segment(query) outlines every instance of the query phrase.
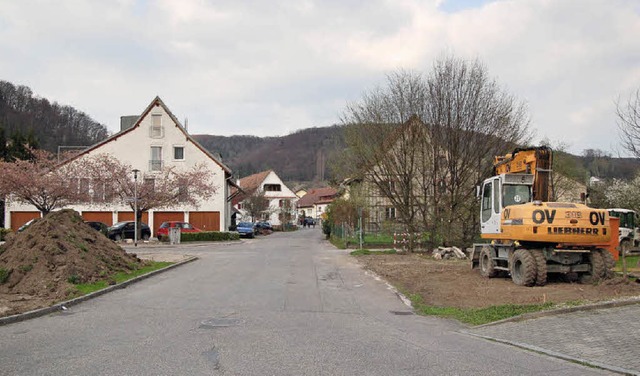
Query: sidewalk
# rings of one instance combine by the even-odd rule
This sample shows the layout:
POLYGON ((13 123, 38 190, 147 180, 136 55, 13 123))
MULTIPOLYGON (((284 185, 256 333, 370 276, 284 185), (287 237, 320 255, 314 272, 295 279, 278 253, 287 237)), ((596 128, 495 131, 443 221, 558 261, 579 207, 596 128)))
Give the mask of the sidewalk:
POLYGON ((465 333, 545 353, 560 358, 581 362, 605 369, 626 374, 640 375, 640 303, 618 307, 587 310, 547 316, 521 321, 507 322, 464 330, 465 333))

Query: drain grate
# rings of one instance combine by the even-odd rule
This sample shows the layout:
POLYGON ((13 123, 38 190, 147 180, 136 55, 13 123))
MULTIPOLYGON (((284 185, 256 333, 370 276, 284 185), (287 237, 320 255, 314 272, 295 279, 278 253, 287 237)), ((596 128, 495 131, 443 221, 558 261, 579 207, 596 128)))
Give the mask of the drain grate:
POLYGON ((414 313, 410 311, 390 311, 392 314, 397 315, 413 315, 414 313))

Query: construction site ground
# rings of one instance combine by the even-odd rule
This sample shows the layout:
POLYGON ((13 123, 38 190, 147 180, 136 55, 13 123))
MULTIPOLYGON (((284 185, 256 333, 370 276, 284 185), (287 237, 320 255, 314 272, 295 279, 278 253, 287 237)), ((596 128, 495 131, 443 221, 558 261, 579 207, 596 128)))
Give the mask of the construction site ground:
POLYGON ((374 272, 406 294, 417 294, 421 296, 425 304, 441 307, 478 308, 507 304, 526 304, 578 302, 595 302, 640 295, 640 283, 626 282, 619 276, 593 284, 570 283, 561 278, 550 276, 547 285, 530 287, 516 286, 509 277, 487 279, 480 275, 478 270, 471 269, 469 260, 450 259, 446 260, 437 260, 426 254, 380 254, 378 255, 362 255, 356 257, 366 268, 374 272))

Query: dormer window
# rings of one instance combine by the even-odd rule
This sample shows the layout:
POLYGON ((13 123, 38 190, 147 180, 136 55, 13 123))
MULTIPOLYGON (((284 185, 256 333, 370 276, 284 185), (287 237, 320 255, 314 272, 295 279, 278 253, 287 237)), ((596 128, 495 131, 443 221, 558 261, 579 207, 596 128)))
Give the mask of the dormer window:
POLYGON ((264 190, 265 192, 276 191, 278 192, 281 191, 281 185, 279 184, 265 184, 264 186, 264 190))
POLYGON ((152 121, 150 129, 150 137, 153 138, 163 138, 164 134, 164 130, 162 124, 162 114, 152 114, 151 119, 152 117, 152 121))

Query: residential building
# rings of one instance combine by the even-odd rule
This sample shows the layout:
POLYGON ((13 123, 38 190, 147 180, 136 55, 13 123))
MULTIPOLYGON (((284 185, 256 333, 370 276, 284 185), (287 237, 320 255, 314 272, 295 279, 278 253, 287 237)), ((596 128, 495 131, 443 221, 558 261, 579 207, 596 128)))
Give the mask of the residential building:
MULTIPOLYGON (((125 116, 121 118, 121 130, 107 139, 84 150, 69 163, 81 158, 94 157, 107 154, 132 167, 131 179, 134 179, 133 169, 138 170, 137 181, 142 182, 151 180, 165 167, 173 166, 179 169, 188 169, 203 163, 209 173, 212 183, 216 189, 214 197, 201 202, 197 207, 187 206, 177 203, 175 207, 153 209, 143 213, 142 221, 149 224, 154 233, 163 221, 186 221, 201 229, 211 231, 226 231, 230 225, 231 213, 230 193, 231 187, 235 185, 231 179, 231 170, 194 140, 160 98, 155 97, 140 116, 125 116)), ((80 213, 85 220, 100 221, 108 225, 125 220, 133 220, 134 215, 129 203, 114 203, 97 200, 95 202, 75 205, 71 207, 80 213)), ((33 206, 9 202, 5 209, 6 226, 15 229, 40 214, 33 206)))
POLYGON ((338 194, 337 190, 331 187, 325 187, 323 188, 315 188, 309 189, 305 195, 298 201, 297 209, 299 217, 311 217, 315 219, 321 219, 322 214, 326 212, 328 204, 331 204, 338 194))
POLYGON ((232 201, 239 214, 239 218, 236 218, 236 222, 243 221, 268 221, 273 225, 277 226, 283 224, 283 221, 296 221, 295 208, 298 198, 294 192, 286 186, 276 173, 272 170, 267 170, 243 178, 239 180, 238 185, 243 192, 237 195, 232 201), (266 200, 265 208, 260 210, 258 218, 252 216, 248 207, 250 199, 256 196, 263 196, 266 200))

